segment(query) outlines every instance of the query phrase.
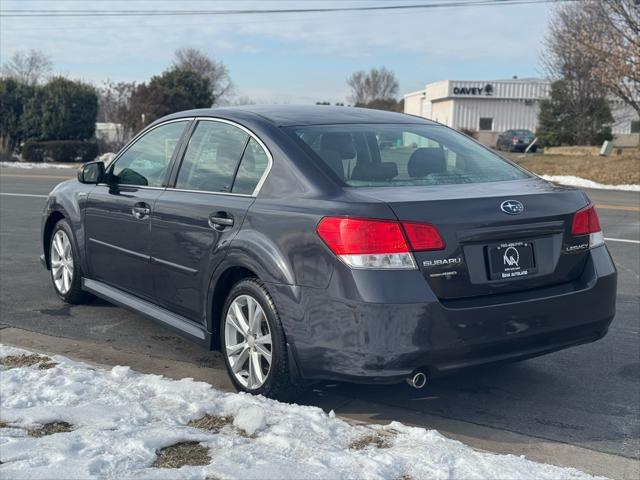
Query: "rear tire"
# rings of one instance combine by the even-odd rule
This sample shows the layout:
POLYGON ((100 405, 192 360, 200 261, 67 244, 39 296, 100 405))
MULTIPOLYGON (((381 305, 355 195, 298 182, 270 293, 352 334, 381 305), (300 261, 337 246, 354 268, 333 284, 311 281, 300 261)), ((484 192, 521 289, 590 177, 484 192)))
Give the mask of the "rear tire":
POLYGON ((81 285, 82 274, 79 256, 73 241, 73 234, 70 226, 66 219, 60 219, 53 228, 49 246, 49 254, 50 272, 53 286, 56 293, 64 302, 71 304, 78 304, 85 303, 93 297, 90 294, 82 290, 81 285))
POLYGON ((231 290, 224 304, 219 328, 223 356, 231 380, 237 390, 257 395, 261 394, 267 397, 285 401, 292 399, 298 394, 298 390, 291 381, 285 336, 275 304, 262 282, 255 278, 247 278, 237 283, 231 290))

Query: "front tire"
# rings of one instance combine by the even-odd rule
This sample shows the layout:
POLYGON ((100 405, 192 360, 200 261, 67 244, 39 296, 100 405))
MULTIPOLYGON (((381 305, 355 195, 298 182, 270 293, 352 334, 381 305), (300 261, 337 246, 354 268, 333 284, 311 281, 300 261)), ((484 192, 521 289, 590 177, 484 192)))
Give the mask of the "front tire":
POLYGON ((83 291, 81 287, 81 279, 82 275, 79 257, 72 239, 73 235, 71 228, 65 219, 62 219, 54 226, 50 241, 49 250, 50 271, 53 286, 56 293, 64 302, 72 304, 77 304, 86 302, 91 297, 88 293, 83 291))
POLYGON ((220 328, 222 351, 229 376, 237 390, 253 394, 259 394, 281 400, 293 399, 298 390, 291 384, 285 335, 274 302, 262 282, 255 278, 240 280, 231 290, 224 305, 220 328))

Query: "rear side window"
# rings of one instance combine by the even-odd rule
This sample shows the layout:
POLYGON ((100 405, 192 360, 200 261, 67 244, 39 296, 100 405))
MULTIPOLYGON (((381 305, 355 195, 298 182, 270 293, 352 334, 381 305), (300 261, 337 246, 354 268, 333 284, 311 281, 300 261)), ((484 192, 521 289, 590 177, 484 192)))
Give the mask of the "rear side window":
POLYGON ((180 121, 165 124, 151 130, 130 146, 117 160, 110 174, 109 183, 123 185, 132 185, 156 187, 161 187, 166 176, 169 165, 176 147, 189 121, 180 121))
POLYGON ((235 126, 220 122, 206 121, 200 121, 190 139, 178 175, 175 188, 181 189, 214 192, 230 192, 235 172, 242 155, 249 136, 246 132, 235 126))
POLYGON ((233 185, 232 192, 234 193, 251 195, 254 191, 267 168, 269 163, 267 155, 263 148, 259 145, 257 141, 251 138, 245 150, 233 185))
POLYGON ((504 181, 528 178, 528 174, 462 134, 438 125, 404 125, 400 124, 380 125, 348 125, 290 127, 289 131, 298 140, 311 156, 323 163, 326 169, 345 184, 352 187, 393 186, 419 186, 504 181))

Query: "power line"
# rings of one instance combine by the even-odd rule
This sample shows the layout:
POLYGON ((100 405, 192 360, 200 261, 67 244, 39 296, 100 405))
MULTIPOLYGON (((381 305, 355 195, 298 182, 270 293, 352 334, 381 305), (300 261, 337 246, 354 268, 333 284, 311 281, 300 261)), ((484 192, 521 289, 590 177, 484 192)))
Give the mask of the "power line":
MULTIPOLYGON (((294 21, 291 15, 285 14, 271 17, 266 21, 258 15, 229 18, 222 16, 206 17, 180 17, 186 19, 182 21, 177 19, 171 22, 171 29, 211 27, 238 25, 242 26, 287 23, 294 21)), ((34 21, 39 20, 46 23, 36 23, 29 26, 14 20, 0 18, 0 34, 18 32, 61 31, 60 22, 51 22, 45 17, 37 17, 34 21)), ((83 30, 90 31, 95 31, 95 21, 100 22, 100 30, 109 30, 132 29, 131 24, 126 17, 89 18, 80 25, 75 25, 67 31, 72 34, 83 30)), ((159 16, 150 18, 130 17, 145 22, 137 27, 155 28, 154 26, 166 25, 166 17, 159 16)), ((304 24, 318 21, 318 16, 324 13, 301 16, 296 19, 299 23, 304 24)), ((375 11, 357 12, 359 22, 380 14, 375 11)), ((411 10, 393 12, 395 18, 416 14, 411 10)), ((84 20, 83 17, 72 18, 67 21, 84 20)), ((122 0, 93 0, 97 1, 124 1, 122 0)), ((319 1, 317 0, 291 0, 295 1, 319 1)), ((344 15, 355 15, 348 12, 344 15)), ((360 1, 372 1, 370 0, 356 0, 360 1)))
POLYGON ((479 6, 512 5, 551 3, 555 0, 452 0, 450 1, 439 1, 426 4, 380 5, 336 7, 296 8, 262 9, 173 10, 63 10, 31 9, 5 9, 0 12, 0 17, 121 17, 144 16, 197 16, 206 15, 210 16, 225 15, 251 15, 325 13, 348 12, 413 10, 422 9, 470 7, 479 6))

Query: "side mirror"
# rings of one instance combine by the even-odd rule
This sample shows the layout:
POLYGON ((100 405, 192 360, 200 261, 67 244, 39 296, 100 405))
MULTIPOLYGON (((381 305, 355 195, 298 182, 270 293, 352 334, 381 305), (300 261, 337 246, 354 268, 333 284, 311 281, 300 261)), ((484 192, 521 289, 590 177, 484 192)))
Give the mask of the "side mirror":
POLYGON ((94 162, 89 162, 83 165, 79 168, 77 176, 79 182, 86 184, 95 184, 103 182, 105 177, 105 164, 101 161, 92 161, 94 162))

